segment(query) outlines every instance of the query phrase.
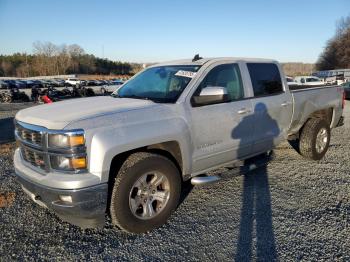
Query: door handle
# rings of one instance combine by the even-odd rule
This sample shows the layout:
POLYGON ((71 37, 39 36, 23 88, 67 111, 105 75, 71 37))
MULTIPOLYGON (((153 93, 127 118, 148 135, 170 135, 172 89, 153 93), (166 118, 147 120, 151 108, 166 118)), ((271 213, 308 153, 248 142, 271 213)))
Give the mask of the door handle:
POLYGON ((285 107, 286 106, 290 105, 290 102, 286 102, 286 101, 282 103, 281 106, 285 107))
POLYGON ((238 110, 238 114, 245 114, 250 112, 250 110, 245 108, 240 108, 242 109, 238 110))

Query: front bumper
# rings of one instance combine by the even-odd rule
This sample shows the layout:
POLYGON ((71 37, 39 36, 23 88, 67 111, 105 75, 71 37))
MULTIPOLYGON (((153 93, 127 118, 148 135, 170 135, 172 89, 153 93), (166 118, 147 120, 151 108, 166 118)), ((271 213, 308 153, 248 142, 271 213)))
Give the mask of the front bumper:
POLYGON ((53 211, 63 220, 83 228, 100 227, 104 226, 107 203, 108 187, 107 183, 100 184, 76 189, 59 189, 46 186, 35 182, 26 176, 25 168, 22 169, 17 157, 15 164, 15 170, 19 183, 21 184, 24 191, 34 202, 53 211))

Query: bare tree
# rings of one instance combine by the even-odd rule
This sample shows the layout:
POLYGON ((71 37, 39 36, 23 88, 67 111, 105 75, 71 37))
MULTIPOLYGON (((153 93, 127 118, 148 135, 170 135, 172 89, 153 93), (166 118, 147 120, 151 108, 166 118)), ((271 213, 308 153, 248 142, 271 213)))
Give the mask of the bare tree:
POLYGON ((350 68, 350 16, 340 19, 337 23, 336 32, 335 36, 328 41, 323 51, 320 55, 316 64, 317 70, 327 70, 345 68, 350 68))

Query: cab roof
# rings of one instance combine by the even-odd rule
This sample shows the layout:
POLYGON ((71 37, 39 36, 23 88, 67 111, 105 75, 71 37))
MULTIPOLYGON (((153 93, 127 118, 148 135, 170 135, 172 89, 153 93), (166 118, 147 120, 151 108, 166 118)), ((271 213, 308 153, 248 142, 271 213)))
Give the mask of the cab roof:
POLYGON ((260 63, 277 63, 277 61, 275 60, 270 59, 254 58, 231 57, 216 57, 212 58, 202 58, 198 60, 194 61, 191 59, 176 60, 158 63, 151 66, 156 66, 177 65, 198 65, 200 66, 205 64, 209 62, 211 63, 218 62, 230 61, 235 62, 246 62, 255 63, 253 62, 260 63))

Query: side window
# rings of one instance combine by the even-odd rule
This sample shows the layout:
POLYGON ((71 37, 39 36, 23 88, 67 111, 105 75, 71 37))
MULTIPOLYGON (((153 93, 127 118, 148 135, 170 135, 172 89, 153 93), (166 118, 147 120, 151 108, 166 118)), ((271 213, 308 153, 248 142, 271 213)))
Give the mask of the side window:
POLYGON ((283 92, 282 83, 280 73, 278 68, 275 64, 269 63, 248 63, 247 65, 248 69, 251 79, 253 87, 254 92, 254 96, 261 96, 277 94, 283 92))
POLYGON ((237 64, 223 64, 215 67, 209 72, 199 86, 195 93, 195 96, 200 94, 201 90, 207 87, 225 87, 227 90, 229 96, 229 100, 232 101, 240 99, 244 97, 244 92, 239 68, 237 64))

